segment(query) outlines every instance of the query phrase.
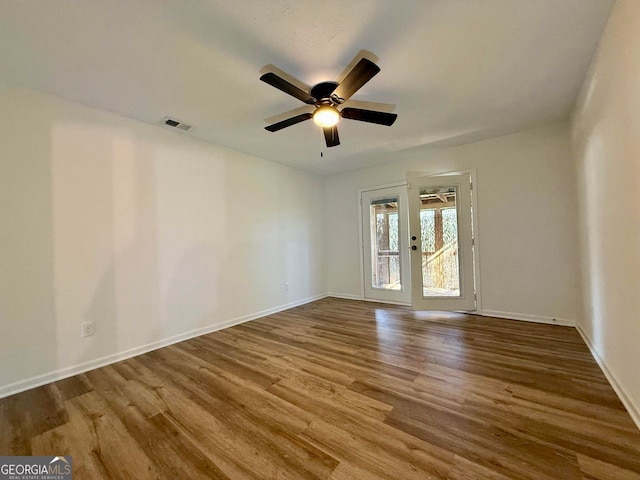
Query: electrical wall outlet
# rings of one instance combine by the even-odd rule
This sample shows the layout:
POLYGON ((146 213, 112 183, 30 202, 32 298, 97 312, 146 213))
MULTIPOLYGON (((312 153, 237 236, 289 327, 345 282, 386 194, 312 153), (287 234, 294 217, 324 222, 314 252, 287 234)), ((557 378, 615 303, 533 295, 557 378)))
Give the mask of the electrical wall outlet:
POLYGON ((288 282, 285 282, 284 285, 284 289, 285 291, 289 291, 289 286, 288 282))
POLYGON ((85 322, 81 324, 81 331, 82 337, 86 337, 91 336, 95 333, 95 326, 94 322, 85 322))

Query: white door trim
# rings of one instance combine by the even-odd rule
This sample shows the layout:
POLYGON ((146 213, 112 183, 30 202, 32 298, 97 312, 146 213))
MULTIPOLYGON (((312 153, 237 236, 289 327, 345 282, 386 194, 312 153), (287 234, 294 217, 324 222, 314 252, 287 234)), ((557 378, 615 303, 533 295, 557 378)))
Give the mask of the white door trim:
POLYGON ((465 174, 470 174, 472 185, 471 206, 472 204, 472 223, 474 242, 473 256, 474 264, 474 276, 476 292, 476 312, 482 312, 481 274, 480 251, 481 239, 479 223, 478 195, 477 168, 469 168, 449 171, 445 172, 423 171, 408 171, 406 174, 407 177, 432 176, 441 176, 465 174))
POLYGON ((409 178, 409 184, 408 188, 411 242, 412 290, 412 309, 417 310, 443 310, 454 311, 458 310, 471 311, 476 311, 475 282, 473 260, 473 238, 471 192, 471 177, 467 174, 447 176, 426 176, 409 178), (455 260, 459 267, 459 290, 457 295, 453 296, 443 295, 429 296, 425 297, 423 293, 423 277, 422 266, 423 260, 421 234, 421 199, 420 194, 424 186, 429 190, 434 188, 436 192, 456 192, 455 208, 457 212, 457 243, 455 260))

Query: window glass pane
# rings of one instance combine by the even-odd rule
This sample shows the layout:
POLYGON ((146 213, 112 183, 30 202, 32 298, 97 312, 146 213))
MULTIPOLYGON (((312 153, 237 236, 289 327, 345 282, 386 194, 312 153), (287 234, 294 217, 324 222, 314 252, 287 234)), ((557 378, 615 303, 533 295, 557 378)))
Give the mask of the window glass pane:
POLYGON ((373 288, 396 290, 402 289, 400 270, 398 197, 374 200, 370 202, 371 232, 371 251, 372 273, 371 283, 373 288))
POLYGON ((422 248, 422 263, 423 297, 460 296, 458 231, 456 201, 456 189, 452 187, 440 188, 440 187, 421 190, 421 207, 420 216, 422 248))
POLYGON ((426 251, 435 251, 435 232, 434 228, 435 214, 435 209, 424 209, 420 211, 421 227, 421 235, 423 248, 423 252, 426 251))

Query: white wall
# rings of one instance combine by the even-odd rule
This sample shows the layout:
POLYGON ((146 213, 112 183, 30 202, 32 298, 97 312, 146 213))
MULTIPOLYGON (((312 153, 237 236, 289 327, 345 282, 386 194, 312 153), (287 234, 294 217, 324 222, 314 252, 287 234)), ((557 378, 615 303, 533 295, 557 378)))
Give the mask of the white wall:
POLYGON ((582 263, 585 305, 585 313, 578 326, 585 336, 636 423, 640 425, 640 62, 640 3, 636 0, 618 0, 614 7, 574 112, 573 125, 573 144, 578 174, 582 263))
POLYGON ((548 321, 554 318, 560 323, 573 324, 578 317, 579 297, 575 177, 571 157, 567 124, 559 124, 453 148, 439 149, 424 149, 408 153, 402 158, 387 164, 328 177, 326 181, 326 191, 328 280, 328 292, 350 296, 359 296, 361 291, 358 234, 358 189, 404 180, 408 171, 430 174, 473 168, 477 169, 477 196, 478 200, 482 306, 484 313, 510 317, 548 321))
POLYGON ((0 337, 0 395, 55 378, 56 372, 69 375, 77 365, 91 366, 173 340, 320 295, 326 291, 323 255, 323 178, 192 139, 187 136, 38 93, 5 86, 0 89, 0 337), (81 322, 95 321, 96 335, 81 339, 81 322))

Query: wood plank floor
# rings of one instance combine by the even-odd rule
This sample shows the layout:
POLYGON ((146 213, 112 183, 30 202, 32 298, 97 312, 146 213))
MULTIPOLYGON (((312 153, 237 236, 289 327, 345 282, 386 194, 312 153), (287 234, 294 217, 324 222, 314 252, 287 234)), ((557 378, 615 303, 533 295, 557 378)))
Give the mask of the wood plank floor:
POLYGON ((0 400, 0 455, 73 455, 75 479, 200 479, 329 479, 334 480, 417 479, 543 479, 582 480, 640 479, 640 434, 575 330, 569 328, 445 313, 412 312, 402 307, 335 299, 326 299, 204 336, 0 400))

